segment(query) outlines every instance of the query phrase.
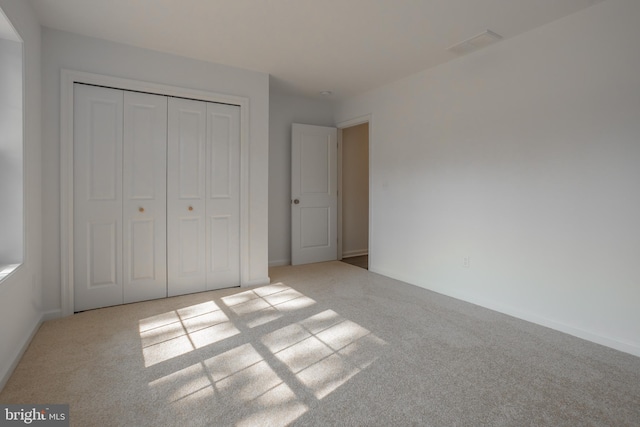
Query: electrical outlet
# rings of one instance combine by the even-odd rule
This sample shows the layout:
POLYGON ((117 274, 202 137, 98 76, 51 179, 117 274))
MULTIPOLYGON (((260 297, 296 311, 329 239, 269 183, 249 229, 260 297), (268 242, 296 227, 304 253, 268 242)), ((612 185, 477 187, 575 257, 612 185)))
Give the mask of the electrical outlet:
POLYGON ((463 267, 468 268, 470 267, 470 258, 469 256, 465 256, 463 259, 463 267))

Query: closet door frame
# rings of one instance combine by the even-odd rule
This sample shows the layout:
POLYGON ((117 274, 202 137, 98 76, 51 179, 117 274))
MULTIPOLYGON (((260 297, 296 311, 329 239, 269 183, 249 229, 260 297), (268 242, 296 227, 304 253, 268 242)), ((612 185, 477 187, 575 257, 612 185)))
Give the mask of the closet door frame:
POLYGON ((73 90, 75 83, 87 84, 125 90, 225 104, 240 106, 240 281, 239 286, 246 286, 250 284, 249 273, 249 192, 249 98, 147 82, 63 69, 61 73, 60 137, 61 145, 60 169, 61 207, 61 316, 73 315, 74 309, 74 270, 73 245, 74 213, 73 134, 74 101, 73 90))

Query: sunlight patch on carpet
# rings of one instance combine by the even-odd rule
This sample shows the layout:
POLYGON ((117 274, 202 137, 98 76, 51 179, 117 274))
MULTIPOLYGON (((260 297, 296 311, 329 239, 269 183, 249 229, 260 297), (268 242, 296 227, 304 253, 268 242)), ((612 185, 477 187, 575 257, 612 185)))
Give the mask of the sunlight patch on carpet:
POLYGON ((236 419, 237 425, 252 425, 265 422, 287 425, 309 410, 307 398, 322 400, 375 362, 386 342, 359 324, 343 317, 331 309, 310 311, 317 305, 315 300, 282 283, 278 283, 225 296, 217 300, 186 307, 140 320, 139 327, 145 366, 149 367, 203 349, 211 355, 194 364, 195 359, 189 359, 191 364, 154 380, 148 385, 158 399, 163 399, 177 410, 198 410, 199 405, 223 405, 230 417, 236 412, 245 414, 236 419), (287 324, 282 320, 296 312, 298 319, 287 324), (278 327, 269 325, 279 319, 278 327))
POLYGON ((293 391, 262 357, 251 344, 247 343, 153 381, 148 384, 156 398, 167 400, 169 404, 184 408, 184 406, 197 410, 198 406, 205 402, 223 405, 231 411, 250 408, 252 413, 240 421, 238 425, 253 425, 266 417, 285 423, 291 422, 307 411, 308 407, 299 400, 293 391))
POLYGON ((374 362, 380 349, 387 343, 356 323, 341 317, 334 310, 326 310, 315 315, 267 334, 261 338, 262 343, 295 375, 299 382, 308 388, 318 399, 322 399, 374 362))
POLYGON ((241 318, 248 327, 253 328, 264 325, 275 320, 282 318, 284 314, 290 313, 315 305, 316 301, 306 296, 294 289, 282 283, 276 283, 270 285, 242 292, 221 298, 222 302, 233 311, 234 314, 241 318))
POLYGON ((139 327, 143 355, 146 367, 152 366, 226 339, 240 333, 227 316, 212 300, 202 303, 182 308, 140 320, 139 327))

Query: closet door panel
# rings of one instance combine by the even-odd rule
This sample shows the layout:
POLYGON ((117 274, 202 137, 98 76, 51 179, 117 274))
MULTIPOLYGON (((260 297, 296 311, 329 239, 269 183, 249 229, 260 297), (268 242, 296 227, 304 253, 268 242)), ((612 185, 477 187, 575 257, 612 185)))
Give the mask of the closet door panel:
POLYGON ((206 173, 207 197, 206 202, 207 224, 207 289, 216 289, 240 285, 240 247, 239 243, 240 189, 240 108, 236 106, 207 103, 207 156, 206 173))
POLYGON ((202 291, 206 290, 206 219, 205 210, 206 184, 205 180, 206 154, 206 106, 204 102, 174 98, 169 98, 168 141, 167 225, 168 255, 168 296, 202 291))
POLYGON ((124 303, 167 297, 166 280, 166 196, 167 114, 167 98, 163 96, 124 91, 124 141, 123 190, 124 228, 123 233, 124 303))
POLYGON ((74 88, 74 217, 74 310, 79 311, 119 304, 123 302, 122 247, 122 207, 123 91, 76 84, 74 88))

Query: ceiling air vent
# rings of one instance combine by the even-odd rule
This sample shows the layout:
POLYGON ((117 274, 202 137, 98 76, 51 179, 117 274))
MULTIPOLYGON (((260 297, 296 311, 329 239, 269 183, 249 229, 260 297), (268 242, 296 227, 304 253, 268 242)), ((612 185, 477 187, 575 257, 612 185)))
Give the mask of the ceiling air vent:
POLYGON ((497 42, 503 38, 497 33, 487 30, 473 37, 455 45, 447 49, 449 51, 454 53, 458 55, 463 55, 485 47, 497 42))

